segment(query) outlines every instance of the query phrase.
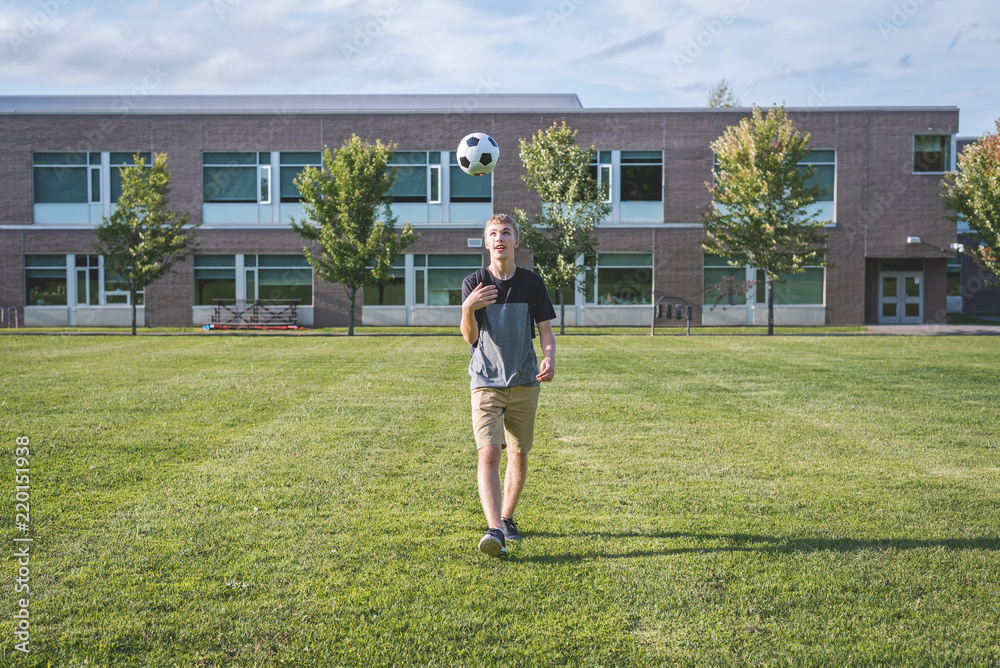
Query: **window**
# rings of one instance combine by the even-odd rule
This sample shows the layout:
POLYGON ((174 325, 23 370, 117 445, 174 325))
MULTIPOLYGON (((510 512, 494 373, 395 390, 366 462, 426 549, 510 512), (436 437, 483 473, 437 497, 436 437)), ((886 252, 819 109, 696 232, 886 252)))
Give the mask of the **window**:
POLYGON ((462 282, 467 276, 483 266, 483 255, 477 254, 420 254, 414 256, 415 274, 415 303, 419 305, 439 306, 443 305, 460 306, 462 302, 462 282))
POLYGON ((441 157, 438 151, 425 152, 407 151, 399 151, 392 155, 389 164, 396 172, 396 178, 391 190, 394 202, 405 203, 422 203, 437 204, 441 202, 441 157))
POLYGON ((653 260, 651 253, 599 253, 596 258, 596 269, 593 277, 585 286, 586 304, 609 305, 639 305, 652 303, 653 277, 653 260))
POLYGON ((368 306, 400 306, 405 305, 405 256, 398 256, 393 265, 394 277, 383 285, 365 287, 363 291, 363 305, 368 306))
POLYGON ((258 300, 274 303, 296 304, 302 306, 312 306, 312 269, 304 255, 245 255, 244 260, 246 284, 245 291, 247 301, 258 300))
POLYGON ((707 253, 704 257, 703 280, 703 304, 718 304, 730 306, 746 304, 746 296, 751 286, 746 282, 746 268, 731 266, 728 262, 728 258, 707 253))
MULTIPOLYGON (((121 168, 137 164, 135 160, 136 153, 120 152, 112 152, 110 155, 110 172, 111 202, 117 202, 120 197, 122 184, 121 168)), ((144 163, 147 168, 151 168, 152 164, 152 156, 150 152, 138 152, 139 157, 144 159, 144 163)))
POLYGON ((33 158, 34 204, 84 204, 100 202, 100 153, 34 153, 33 158))
POLYGON ((218 299, 231 303, 238 300, 255 301, 259 300, 274 304, 296 304, 300 306, 311 306, 313 294, 313 271, 304 255, 272 255, 241 254, 237 255, 195 255, 194 262, 195 306, 215 306, 218 299))
MULTIPOLYGON (((824 283, 825 273, 823 267, 805 267, 804 273, 794 274, 779 274, 779 282, 774 283, 774 305, 822 305, 824 301, 824 283)), ((767 298, 767 281, 763 270, 756 270, 756 304, 766 304, 767 298)))
POLYGON ((279 189, 280 203, 297 203, 301 201, 300 193, 294 182, 306 166, 321 167, 322 156, 321 152, 281 152, 279 158, 280 167, 279 182, 279 189))
POLYGON ((195 305, 215 305, 217 299, 228 300, 236 300, 236 255, 197 255, 193 258, 194 262, 195 305))
POLYGON ((249 204, 269 204, 271 200, 270 185, 270 152, 253 153, 219 152, 205 152, 203 156, 203 203, 249 204))
POLYGON ((621 151, 621 168, 620 177, 622 202, 662 202, 662 151, 621 151))
POLYGON ((952 156, 952 137, 948 135, 914 135, 913 169, 914 173, 941 173, 953 169, 952 156))
POLYGON ((479 202, 488 203, 492 201, 492 177, 473 177, 462 171, 458 164, 456 154, 453 150, 450 154, 450 201, 459 203, 468 202, 474 203, 479 202))
POLYGON ((947 268, 946 281, 947 289, 946 296, 951 297, 960 297, 962 294, 962 284, 961 280, 962 272, 962 257, 949 257, 947 263, 947 268))
POLYGON ((67 286, 66 255, 26 255, 25 260, 25 266, 26 306, 67 306, 67 286))
POLYGON ((596 152, 591 163, 591 174, 596 180, 606 202, 613 204, 610 222, 663 222, 663 152, 658 150, 613 150, 596 152))
POLYGON ((812 150, 799 164, 803 171, 808 167, 812 167, 816 170, 814 176, 806 181, 806 186, 819 185, 822 191, 818 202, 833 202, 835 198, 835 150, 812 150))

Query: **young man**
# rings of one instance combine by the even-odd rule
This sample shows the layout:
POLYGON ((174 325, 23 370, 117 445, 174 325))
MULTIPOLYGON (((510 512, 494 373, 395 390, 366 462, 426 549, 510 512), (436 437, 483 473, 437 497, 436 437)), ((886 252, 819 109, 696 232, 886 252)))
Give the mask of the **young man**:
POLYGON ((479 543, 479 549, 490 556, 506 556, 506 541, 520 538, 513 514, 524 486, 528 467, 528 454, 531 449, 540 382, 552 381, 555 370, 555 341, 550 322, 556 316, 543 281, 537 274, 515 265, 514 254, 519 244, 519 230, 513 218, 505 214, 496 214, 488 220, 484 229, 485 245, 490 254, 489 266, 467 277, 463 283, 463 297, 461 331, 471 350, 472 417, 478 452, 478 491, 489 529, 479 543), (539 366, 532 342, 536 323, 544 358, 539 366), (506 448, 508 461, 502 494, 499 475, 501 453, 506 448))

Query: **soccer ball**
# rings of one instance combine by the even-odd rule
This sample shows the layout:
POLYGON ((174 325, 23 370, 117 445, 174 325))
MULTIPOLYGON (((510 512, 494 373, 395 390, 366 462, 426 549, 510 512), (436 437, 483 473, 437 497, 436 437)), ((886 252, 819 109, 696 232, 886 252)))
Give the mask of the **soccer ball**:
POLYGON ((464 172, 472 176, 482 176, 491 173, 496 166, 499 156, 499 148, 497 143, 490 135, 480 132, 473 132, 462 139, 456 151, 459 166, 464 172))

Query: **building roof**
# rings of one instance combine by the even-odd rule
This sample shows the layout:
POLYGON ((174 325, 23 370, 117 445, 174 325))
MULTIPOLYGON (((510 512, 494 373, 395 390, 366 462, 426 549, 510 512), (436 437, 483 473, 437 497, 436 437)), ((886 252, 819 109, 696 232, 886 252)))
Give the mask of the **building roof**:
POLYGON ((116 96, 110 95, 0 96, 0 114, 80 114, 131 113, 145 114, 184 113, 198 114, 225 113, 340 113, 479 112, 532 110, 538 111, 579 110, 582 106, 576 94, 473 94, 466 95, 448 94, 324 95, 170 95, 116 96))

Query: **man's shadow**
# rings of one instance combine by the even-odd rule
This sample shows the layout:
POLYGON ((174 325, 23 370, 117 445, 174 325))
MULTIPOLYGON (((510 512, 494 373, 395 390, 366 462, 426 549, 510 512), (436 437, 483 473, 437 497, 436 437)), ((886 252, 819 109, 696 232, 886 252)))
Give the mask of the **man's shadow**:
POLYGON ((992 537, 925 539, 890 538, 862 539, 847 537, 819 538, 787 538, 754 534, 726 534, 682 532, 624 532, 620 533, 598 532, 560 533, 543 531, 530 533, 526 538, 538 537, 592 539, 597 542, 608 541, 612 544, 623 539, 647 539, 651 541, 680 540, 706 543, 702 545, 667 546, 636 550, 612 551, 597 550, 579 554, 525 555, 516 561, 534 563, 559 563, 580 562, 599 559, 613 559, 651 557, 687 554, 739 552, 766 554, 782 554, 824 552, 849 552, 903 550, 938 548, 954 551, 963 550, 1000 550, 1000 538, 992 537))

